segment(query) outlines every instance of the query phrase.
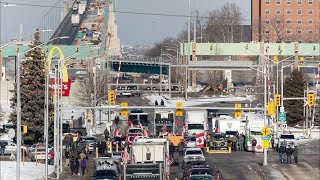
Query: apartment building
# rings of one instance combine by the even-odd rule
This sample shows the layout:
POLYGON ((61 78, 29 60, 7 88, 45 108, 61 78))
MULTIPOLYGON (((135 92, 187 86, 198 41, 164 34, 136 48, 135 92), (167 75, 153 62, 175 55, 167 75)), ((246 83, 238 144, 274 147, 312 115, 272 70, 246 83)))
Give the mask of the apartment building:
POLYGON ((320 0, 251 0, 251 14, 252 36, 252 41, 263 42, 300 42, 311 43, 320 42, 320 0))

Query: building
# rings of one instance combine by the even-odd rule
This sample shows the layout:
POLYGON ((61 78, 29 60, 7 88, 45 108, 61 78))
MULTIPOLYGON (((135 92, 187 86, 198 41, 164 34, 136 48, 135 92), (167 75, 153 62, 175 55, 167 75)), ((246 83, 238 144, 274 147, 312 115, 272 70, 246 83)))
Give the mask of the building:
POLYGON ((252 41, 262 42, 260 41, 269 42, 300 42, 311 43, 320 42, 320 9, 319 11, 320 4, 320 0, 251 0, 251 14, 252 36, 252 41))

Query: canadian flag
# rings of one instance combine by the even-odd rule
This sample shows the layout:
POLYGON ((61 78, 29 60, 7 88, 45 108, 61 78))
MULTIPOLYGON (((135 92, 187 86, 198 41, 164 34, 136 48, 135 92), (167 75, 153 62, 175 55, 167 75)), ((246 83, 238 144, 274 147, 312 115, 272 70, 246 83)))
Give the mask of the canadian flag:
POLYGON ((182 135, 184 139, 185 129, 185 121, 183 121, 182 126, 182 135))
POLYGON ((138 124, 141 129, 143 130, 143 126, 140 121, 141 120, 138 120, 138 124))
POLYGON ((196 147, 203 148, 204 148, 204 133, 200 133, 196 134, 196 147))
POLYGON ((133 128, 133 125, 130 119, 128 119, 128 124, 130 128, 133 128))
POLYGON ((125 136, 123 134, 116 129, 114 129, 113 133, 114 137, 118 137, 122 138, 125 136))
POLYGON ((148 137, 149 135, 148 136, 148 132, 145 128, 143 131, 143 136, 148 137))
POLYGON ((167 126, 163 125, 162 130, 163 133, 167 133, 166 127, 167 126))
POLYGON ((128 136, 126 137, 126 141, 128 145, 131 145, 132 143, 135 139, 137 135, 138 134, 134 134, 133 138, 132 136, 128 136), (132 140, 129 139, 132 137, 132 140))

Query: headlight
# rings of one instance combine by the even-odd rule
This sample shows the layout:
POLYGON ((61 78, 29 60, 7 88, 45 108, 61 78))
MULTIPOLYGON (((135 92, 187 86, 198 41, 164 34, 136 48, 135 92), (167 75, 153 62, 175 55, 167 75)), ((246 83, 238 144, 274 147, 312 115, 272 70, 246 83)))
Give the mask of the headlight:
POLYGON ((202 160, 200 161, 205 161, 205 158, 203 157, 199 158, 202 160))

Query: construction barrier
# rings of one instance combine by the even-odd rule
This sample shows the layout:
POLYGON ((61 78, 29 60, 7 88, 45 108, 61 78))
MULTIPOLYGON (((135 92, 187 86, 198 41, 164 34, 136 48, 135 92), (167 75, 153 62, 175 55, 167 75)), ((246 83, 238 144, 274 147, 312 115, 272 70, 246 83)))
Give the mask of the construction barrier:
POLYGON ((208 154, 227 154, 231 153, 231 147, 227 147, 229 148, 225 150, 210 150, 210 149, 207 145, 206 150, 208 154))

